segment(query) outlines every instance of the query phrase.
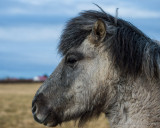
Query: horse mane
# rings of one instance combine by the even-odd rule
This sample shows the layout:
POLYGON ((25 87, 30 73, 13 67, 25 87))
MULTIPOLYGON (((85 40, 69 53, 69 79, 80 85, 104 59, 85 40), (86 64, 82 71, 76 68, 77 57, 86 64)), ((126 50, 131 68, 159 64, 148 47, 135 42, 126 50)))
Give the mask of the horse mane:
POLYGON ((102 12, 90 10, 89 11, 85 11, 81 13, 76 17, 70 20, 67 24, 61 36, 59 47, 59 52, 63 55, 65 55, 69 49, 79 47, 84 40, 90 33, 92 29, 93 24, 99 19, 103 19, 106 23, 107 29, 107 34, 104 43, 106 47, 106 50, 108 50, 113 63, 114 63, 114 67, 118 69, 119 70, 121 74, 130 75, 134 76, 135 77, 142 74, 143 72, 147 77, 148 78, 156 78, 156 79, 160 77, 159 71, 159 67, 160 57, 159 59, 160 52, 160 48, 157 42, 158 41, 154 41, 147 36, 141 31, 133 25, 130 23, 122 19, 116 17, 116 24, 115 21, 115 17, 112 16, 101 10, 102 12))

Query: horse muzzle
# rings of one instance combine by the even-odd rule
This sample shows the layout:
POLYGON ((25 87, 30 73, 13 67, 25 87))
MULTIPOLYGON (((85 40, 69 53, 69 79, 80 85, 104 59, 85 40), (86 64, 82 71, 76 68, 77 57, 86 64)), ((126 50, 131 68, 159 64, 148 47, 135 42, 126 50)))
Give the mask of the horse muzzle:
POLYGON ((47 126, 52 127, 56 126, 61 123, 61 122, 58 117, 56 113, 51 109, 48 106, 47 108, 47 104, 45 96, 41 93, 37 95, 36 95, 33 100, 32 103, 32 113, 35 120, 36 121, 39 123, 43 124, 47 126))

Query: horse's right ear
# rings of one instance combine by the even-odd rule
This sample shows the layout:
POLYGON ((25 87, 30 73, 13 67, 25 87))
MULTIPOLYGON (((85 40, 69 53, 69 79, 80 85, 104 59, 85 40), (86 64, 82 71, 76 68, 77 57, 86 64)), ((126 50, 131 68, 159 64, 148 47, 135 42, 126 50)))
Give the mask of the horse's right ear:
POLYGON ((92 28, 92 31, 90 37, 92 43, 97 44, 98 44, 103 41, 106 35, 106 24, 105 23, 102 19, 98 19, 94 24, 92 28))

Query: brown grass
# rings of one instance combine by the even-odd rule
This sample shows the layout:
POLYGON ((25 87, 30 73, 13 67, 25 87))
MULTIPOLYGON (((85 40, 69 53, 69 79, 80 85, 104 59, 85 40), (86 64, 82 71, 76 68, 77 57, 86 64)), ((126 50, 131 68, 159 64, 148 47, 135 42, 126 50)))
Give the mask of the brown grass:
MULTIPOLYGON (((0 128, 46 128, 46 127, 42 125, 35 122, 32 116, 31 109, 31 103, 34 95, 37 89, 39 88, 40 84, 0 84, 0 128)), ((87 123, 84 127, 85 128, 107 128, 108 124, 107 120, 105 119, 104 115, 101 115, 99 119, 95 119, 87 123)), ((70 121, 70 122, 62 124, 62 126, 58 126, 55 128, 77 128, 77 125, 72 121, 70 121)))

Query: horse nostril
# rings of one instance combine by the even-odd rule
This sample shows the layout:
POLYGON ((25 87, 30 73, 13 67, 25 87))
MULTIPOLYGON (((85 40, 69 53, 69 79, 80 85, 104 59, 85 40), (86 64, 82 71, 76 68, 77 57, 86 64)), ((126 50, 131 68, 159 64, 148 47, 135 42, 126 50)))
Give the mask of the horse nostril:
POLYGON ((36 103, 37 101, 37 96, 35 96, 32 102, 32 113, 35 114, 37 107, 36 103))
POLYGON ((44 111, 45 113, 44 106, 46 103, 46 98, 43 93, 40 93, 36 95, 35 96, 32 102, 32 114, 35 120, 36 121, 40 123, 43 123, 45 121, 44 118, 45 117, 44 113, 45 115, 44 111))
POLYGON ((44 101, 44 96, 41 92, 40 94, 36 95, 33 100, 32 103, 32 113, 35 114, 37 109, 38 109, 38 105, 42 102, 44 101))

